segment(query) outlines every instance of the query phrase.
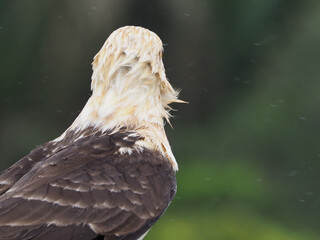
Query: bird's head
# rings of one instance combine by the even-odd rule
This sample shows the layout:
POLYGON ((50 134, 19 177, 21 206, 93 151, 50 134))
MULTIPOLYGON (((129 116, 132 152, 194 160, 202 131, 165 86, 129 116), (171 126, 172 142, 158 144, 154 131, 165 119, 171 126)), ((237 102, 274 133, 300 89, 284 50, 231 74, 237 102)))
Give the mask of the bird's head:
POLYGON ((126 72, 130 71, 135 63, 144 63, 150 65, 153 74, 159 74, 160 80, 168 84, 165 74, 165 72, 162 60, 163 46, 162 42, 158 36, 154 33, 145 28, 132 26, 127 26, 118 29, 113 32, 106 41, 101 49, 95 57, 93 63, 92 90, 95 90, 99 84, 107 83, 116 71, 127 70, 126 72))
POLYGON ((173 102, 184 102, 177 98, 179 92, 174 90, 166 78, 165 71, 162 59, 163 49, 163 44, 159 37, 154 33, 142 27, 128 26, 117 29, 111 34, 95 57, 93 63, 93 71, 91 88, 97 109, 97 113, 99 117, 115 119, 125 118, 133 120, 136 115, 135 121, 142 122, 148 121, 154 123, 161 124, 162 118, 166 118, 168 122, 170 116, 169 111, 170 109, 169 104, 173 102))

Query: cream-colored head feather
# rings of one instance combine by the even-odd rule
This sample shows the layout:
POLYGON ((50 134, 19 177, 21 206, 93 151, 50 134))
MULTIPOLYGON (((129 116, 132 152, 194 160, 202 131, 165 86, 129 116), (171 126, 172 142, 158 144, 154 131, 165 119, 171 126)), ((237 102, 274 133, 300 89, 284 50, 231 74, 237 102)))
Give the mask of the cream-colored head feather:
POLYGON ((89 126, 93 126, 103 131, 110 130, 115 130, 126 127, 144 136, 144 140, 139 141, 137 146, 157 150, 170 159, 175 170, 177 170, 177 165, 164 131, 164 117, 168 122, 170 116, 169 112, 170 108, 168 105, 173 102, 184 102, 177 99, 178 92, 172 88, 166 77, 162 57, 163 47, 160 38, 154 33, 142 27, 126 26, 114 31, 107 40, 99 52, 94 58, 93 65, 93 71, 91 88, 93 93, 82 111, 70 128, 73 130, 81 130, 89 126))
MULTIPOLYGON (((112 33, 94 59, 92 81, 91 87, 94 93, 101 94, 108 88, 114 87, 124 100, 126 94, 132 94, 132 88, 142 88, 150 91, 138 92, 148 100, 152 97, 154 100, 154 94, 159 95, 157 101, 162 104, 162 110, 169 109, 168 105, 173 102, 181 102, 177 98, 178 92, 174 90, 166 78, 164 66, 162 60, 163 47, 162 42, 156 34, 142 27, 136 27, 129 26, 120 28, 112 33), (125 78, 125 81, 120 81, 118 77, 125 78)), ((168 111, 163 111, 163 115, 168 121, 168 111)))

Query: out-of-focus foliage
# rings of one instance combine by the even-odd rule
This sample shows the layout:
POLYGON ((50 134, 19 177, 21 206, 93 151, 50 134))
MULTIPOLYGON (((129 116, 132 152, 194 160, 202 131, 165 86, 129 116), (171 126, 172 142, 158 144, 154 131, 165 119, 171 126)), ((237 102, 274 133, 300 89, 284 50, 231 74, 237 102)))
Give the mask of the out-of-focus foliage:
POLYGON ((166 213, 150 232, 146 239, 162 239, 189 240, 202 239, 237 240, 307 240, 320 239, 319 223, 320 219, 320 139, 320 46, 320 1, 278 0, 191 0, 163 1, 133 0, 109 1, 101 0, 41 1, 16 1, 0 2, 0 104, 1 110, 0 127, 1 169, 5 169, 37 145, 56 137, 72 122, 86 101, 90 93, 91 60, 111 32, 122 25, 140 25, 155 31, 166 45, 164 59, 168 77, 174 86, 182 89, 181 97, 190 104, 173 106, 180 111, 174 112, 173 129, 167 128, 168 135, 179 164, 177 196, 166 213))

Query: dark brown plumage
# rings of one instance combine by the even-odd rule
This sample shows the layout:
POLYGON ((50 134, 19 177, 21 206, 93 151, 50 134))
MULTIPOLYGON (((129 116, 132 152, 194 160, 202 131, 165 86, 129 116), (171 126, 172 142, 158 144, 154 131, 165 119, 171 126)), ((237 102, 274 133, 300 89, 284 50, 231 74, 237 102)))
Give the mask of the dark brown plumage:
POLYGON ((0 201, 0 239, 22 240, 33 239, 88 240, 103 236, 105 240, 132 239, 137 239, 149 229, 165 210, 176 192, 176 183, 175 176, 171 163, 159 153, 144 149, 140 152, 135 151, 131 154, 117 154, 117 150, 122 146, 132 146, 141 136, 129 137, 128 135, 133 132, 123 130, 114 134, 97 132, 91 128, 81 132, 75 133, 71 132, 60 142, 50 142, 37 148, 3 173, 0 177, 2 183, 0 201), (75 141, 79 135, 85 136, 75 141))

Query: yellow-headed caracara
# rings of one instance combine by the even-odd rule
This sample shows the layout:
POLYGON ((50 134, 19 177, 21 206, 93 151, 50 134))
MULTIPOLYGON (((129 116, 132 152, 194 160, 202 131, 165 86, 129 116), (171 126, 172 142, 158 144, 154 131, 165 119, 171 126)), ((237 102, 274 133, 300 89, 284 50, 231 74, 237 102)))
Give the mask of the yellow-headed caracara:
POLYGON ((164 130, 164 119, 169 119, 169 104, 173 102, 183 102, 177 99, 177 94, 166 78, 162 57, 162 42, 156 34, 144 28, 128 26, 119 29, 112 33, 93 60, 92 95, 75 121, 60 137, 35 149, 0 175, 0 240, 15 240, 91 240, 95 239, 116 240, 130 240, 143 239, 150 228, 164 212, 175 195, 176 189, 175 172, 178 168, 164 130))

